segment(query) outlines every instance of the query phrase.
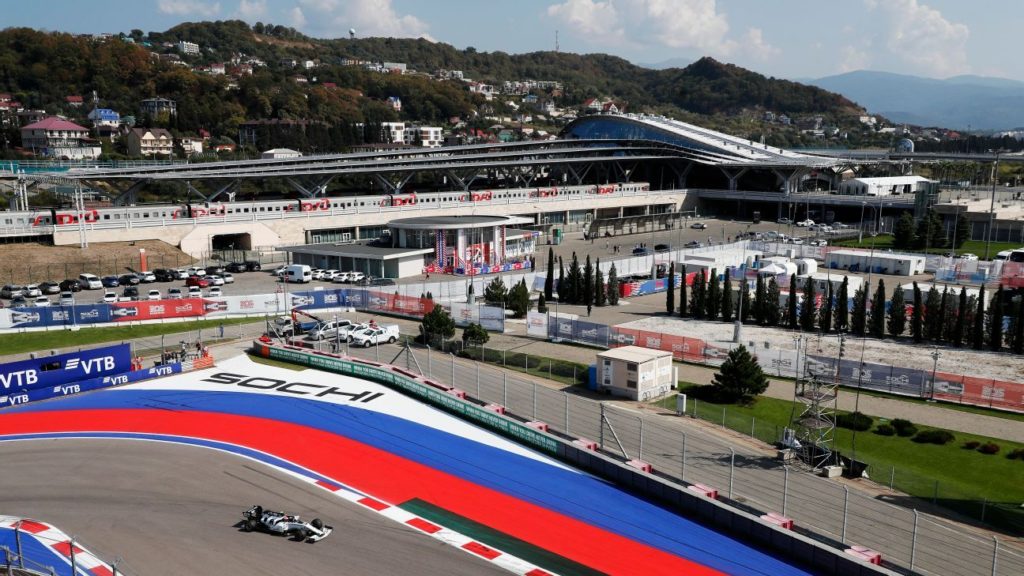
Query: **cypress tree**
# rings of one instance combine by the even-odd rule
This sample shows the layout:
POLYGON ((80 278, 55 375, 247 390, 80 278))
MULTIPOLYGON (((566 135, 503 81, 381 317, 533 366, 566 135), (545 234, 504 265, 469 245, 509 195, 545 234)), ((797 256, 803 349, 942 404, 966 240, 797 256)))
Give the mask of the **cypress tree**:
POLYGON ((674 262, 671 262, 668 271, 666 297, 666 313, 671 316, 675 313, 675 297, 674 266, 674 262))
POLYGON ((763 277, 759 273, 756 280, 755 294, 752 314, 757 325, 765 325, 766 307, 767 296, 765 282, 763 277))
POLYGON ((544 285, 544 295, 546 300, 550 301, 553 295, 554 277, 554 260, 553 249, 549 246, 549 251, 547 265, 547 274, 544 285))
POLYGON ((946 287, 943 292, 942 312, 942 338, 944 342, 952 342, 954 334, 957 314, 957 304, 955 290, 951 291, 946 287))
POLYGON ((789 287, 789 293, 787 301, 787 313, 786 326, 791 329, 797 329, 798 325, 797 308, 797 277, 795 273, 791 275, 789 287))
POLYGON ((578 304, 582 296, 582 274, 576 253, 573 252, 570 264, 565 280, 565 295, 563 302, 571 304, 578 304))
POLYGON ((911 319, 911 330, 914 343, 919 343, 923 342, 923 310, 922 293, 916 281, 913 282, 913 307, 911 319))
POLYGON ((595 300, 595 305, 599 307, 606 306, 607 296, 604 276, 600 267, 600 259, 598 258, 595 265, 595 270, 594 274, 595 278, 594 284, 595 300))
POLYGON ((583 274, 582 304, 589 307, 593 305, 594 301, 594 272, 589 253, 586 258, 583 274))
POLYGON ((897 285, 893 292, 890 304, 889 316, 887 328, 889 335, 895 338, 901 336, 905 330, 906 326, 906 312, 905 301, 902 287, 897 285))
POLYGON ((538 299, 537 310, 540 313, 547 313, 546 299, 544 293, 541 293, 538 299))
POLYGON ((965 321, 967 314, 967 299, 966 288, 962 286, 959 298, 959 302, 957 308, 953 331, 950 340, 955 347, 962 347, 964 337, 965 321))
POLYGON ((816 313, 816 295, 815 284, 812 278, 809 276, 805 279, 803 304, 800 308, 799 315, 799 323, 801 331, 813 332, 815 327, 816 313))
POLYGON ((767 293, 765 305, 765 321, 768 326, 779 326, 781 318, 781 311, 779 307, 779 302, 781 298, 781 290, 775 278, 769 278, 767 286, 767 293))
POLYGON ((750 291, 746 282, 745 279, 739 284, 740 292, 740 307, 739 311, 740 315, 740 321, 745 324, 750 322, 752 318, 750 291))
POLYGON ((717 320, 719 317, 721 301, 721 295, 720 282, 718 278, 717 269, 712 269, 708 285, 708 289, 705 297, 706 319, 713 320, 717 320))
POLYGON ((689 306, 691 316, 696 319, 704 319, 704 292, 706 288, 706 281, 705 270, 702 269, 696 277, 693 287, 689 306))
POLYGON ((826 292, 823 296, 823 301, 818 320, 819 327, 822 332, 827 333, 831 331, 832 320, 833 316, 833 290, 831 282, 827 282, 826 292))
POLYGON ((870 285, 866 283, 855 291, 854 295, 853 308, 850 320, 851 332, 857 336, 865 336, 866 323, 867 293, 869 289, 870 285))
POLYGON ((948 286, 944 286, 940 299, 939 312, 935 331, 936 341, 941 342, 945 340, 947 315, 949 306, 949 299, 948 286))
POLYGON ((973 349, 980 350, 984 348, 984 329, 983 331, 985 313, 984 298, 984 285, 979 286, 979 293, 977 299, 977 307, 973 318, 972 341, 973 349))
POLYGON ((558 283, 557 290, 560 302, 567 302, 564 291, 566 290, 565 273, 563 261, 561 256, 559 256, 559 270, 558 283))
POLYGON ((686 277, 686 268, 685 264, 681 264, 680 301, 679 313, 680 317, 688 317, 688 299, 686 277))
POLYGON ((935 341, 939 341, 941 330, 941 297, 934 284, 928 293, 924 308, 924 314, 925 336, 928 340, 935 341))
POLYGON ((618 305, 619 295, 619 286, 615 264, 613 263, 609 271, 606 292, 608 305, 618 305))
POLYGON ((841 332, 849 329, 849 288, 848 277, 844 276, 843 280, 840 286, 836 300, 835 307, 834 322, 836 330, 841 332))
POLYGON ((885 327, 886 311, 885 307, 886 299, 884 280, 880 279, 874 296, 872 301, 870 319, 870 335, 876 338, 883 338, 885 331, 885 327))
POLYGON ((1015 307, 1012 342, 1012 352, 1016 354, 1020 354, 1024 353, 1024 297, 1019 297, 1015 307))
POLYGON ((721 311, 722 321, 729 322, 733 320, 733 296, 731 275, 728 267, 725 272, 724 282, 722 286, 721 311))
POLYGON ((997 352, 1002 349, 1003 339, 1003 289, 1001 283, 994 294, 989 308, 988 325, 988 341, 990 349, 997 352))

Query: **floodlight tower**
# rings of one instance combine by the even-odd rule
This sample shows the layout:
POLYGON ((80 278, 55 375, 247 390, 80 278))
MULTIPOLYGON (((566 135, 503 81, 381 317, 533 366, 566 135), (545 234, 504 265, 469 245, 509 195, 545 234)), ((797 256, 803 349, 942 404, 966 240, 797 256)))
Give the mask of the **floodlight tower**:
POLYGON ((803 405, 803 410, 794 422, 797 437, 800 443, 801 459, 816 471, 829 464, 833 459, 838 381, 833 374, 826 374, 829 370, 819 364, 805 361, 805 374, 799 376, 796 384, 795 399, 803 405))

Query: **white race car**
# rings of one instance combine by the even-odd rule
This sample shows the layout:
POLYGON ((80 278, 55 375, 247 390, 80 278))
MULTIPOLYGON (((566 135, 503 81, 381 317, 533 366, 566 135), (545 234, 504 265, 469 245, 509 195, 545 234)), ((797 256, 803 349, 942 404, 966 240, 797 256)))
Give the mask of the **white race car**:
POLYGON ((322 540, 332 533, 334 527, 326 525, 318 518, 308 523, 302 521, 299 516, 288 515, 282 512, 265 511, 262 506, 255 505, 243 513, 244 519, 241 526, 243 531, 249 532, 257 530, 262 530, 274 534, 291 536, 300 541, 315 542, 322 540))

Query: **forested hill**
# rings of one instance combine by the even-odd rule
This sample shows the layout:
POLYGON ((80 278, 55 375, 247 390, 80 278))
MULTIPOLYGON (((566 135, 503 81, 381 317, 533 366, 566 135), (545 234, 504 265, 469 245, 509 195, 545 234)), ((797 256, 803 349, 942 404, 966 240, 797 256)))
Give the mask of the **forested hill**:
MULTIPOLYGON (((0 93, 7 93, 26 107, 67 114, 66 95, 83 95, 88 110, 95 90, 101 106, 133 114, 142 98, 161 96, 177 100, 180 114, 171 128, 189 132, 204 128, 216 134, 233 136, 240 121, 269 118, 321 120, 331 124, 407 119, 441 123, 454 116, 469 118, 485 104, 481 96, 470 93, 465 82, 436 81, 424 75, 379 74, 356 66, 341 66, 343 59, 404 63, 417 72, 432 74, 441 69, 463 71, 464 77, 498 86, 508 80, 551 80, 563 83, 562 93, 553 95, 557 107, 574 107, 592 97, 610 98, 630 111, 651 111, 700 121, 691 114, 716 116, 718 126, 729 125, 727 118, 760 109, 790 116, 816 114, 837 125, 849 124, 863 110, 841 96, 813 87, 770 78, 705 57, 683 69, 650 70, 610 55, 543 52, 515 55, 498 52, 486 53, 423 40, 378 38, 325 40, 309 38, 290 28, 258 23, 252 27, 241 21, 185 23, 164 32, 129 31, 123 34, 135 43, 112 38, 104 40, 21 28, 0 30, 0 93), (236 79, 194 72, 194 68, 215 63, 228 63, 240 54, 267 63, 236 79), (200 45, 200 53, 175 63, 157 55, 178 53, 164 43, 184 40, 200 45), (316 61, 319 66, 310 70, 281 65, 287 59, 316 61), (400 115, 384 105, 388 96, 400 96, 403 106, 400 115), (308 77, 309 83, 294 82, 296 73, 308 77)), ((490 105, 498 113, 510 113, 500 99, 490 105)))

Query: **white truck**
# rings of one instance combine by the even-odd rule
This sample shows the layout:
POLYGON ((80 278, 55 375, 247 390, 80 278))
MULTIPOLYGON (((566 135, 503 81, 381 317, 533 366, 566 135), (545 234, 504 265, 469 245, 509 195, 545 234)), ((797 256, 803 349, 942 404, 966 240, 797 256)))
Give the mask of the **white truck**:
POLYGON ((369 347, 373 345, 385 343, 394 343, 399 337, 399 329, 398 325, 386 325, 367 328, 351 335, 351 343, 356 346, 369 347))
POLYGON ((324 322, 317 327, 309 331, 307 338, 313 340, 317 340, 339 338, 345 339, 351 329, 357 325, 350 320, 346 319, 338 319, 324 322))
POLYGON ((310 266, 306 265, 296 265, 295 264, 287 266, 283 277, 284 281, 290 283, 308 283, 312 281, 312 271, 310 266))

